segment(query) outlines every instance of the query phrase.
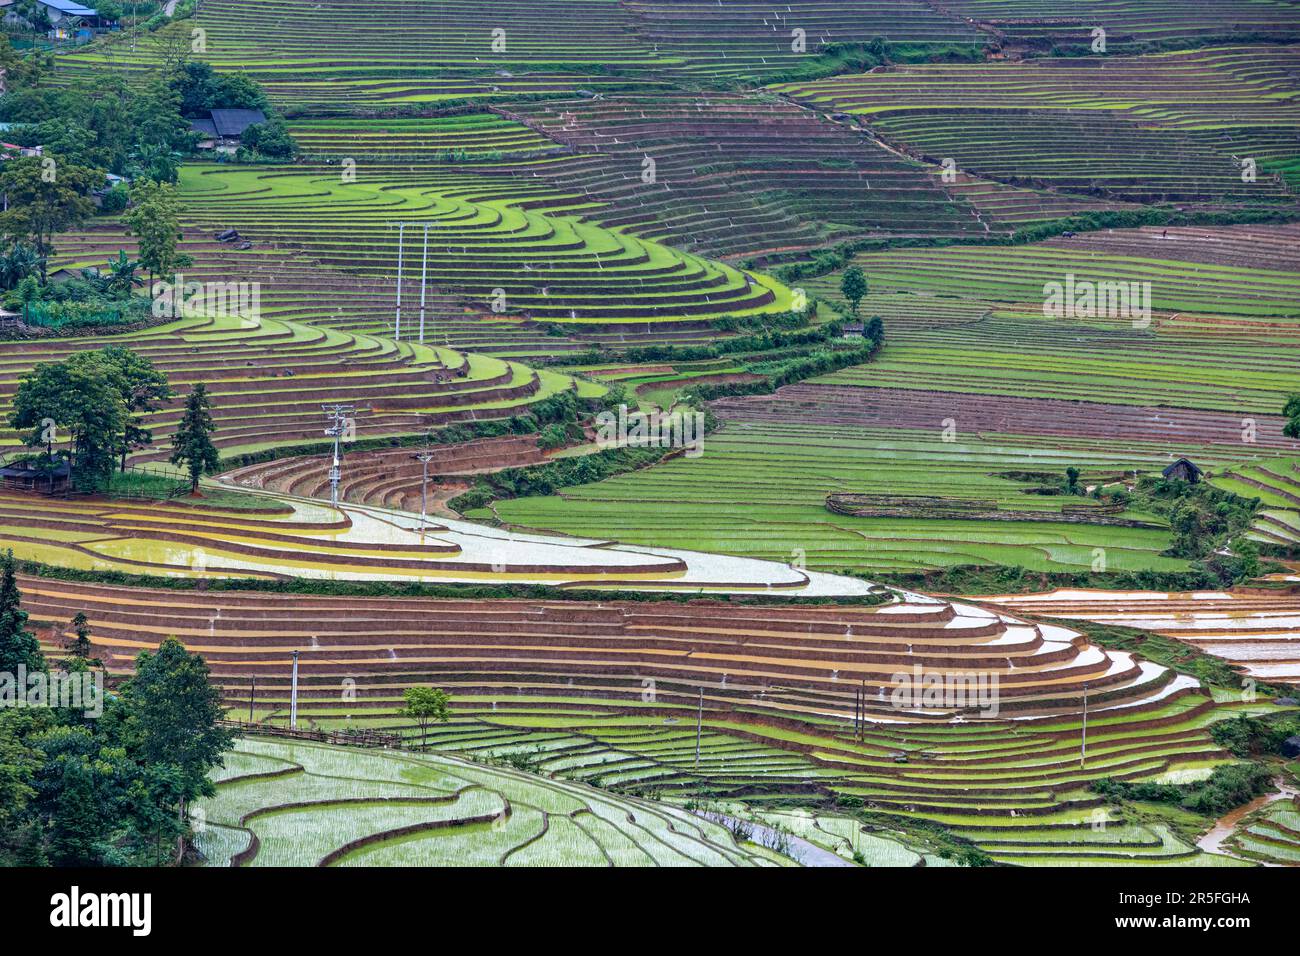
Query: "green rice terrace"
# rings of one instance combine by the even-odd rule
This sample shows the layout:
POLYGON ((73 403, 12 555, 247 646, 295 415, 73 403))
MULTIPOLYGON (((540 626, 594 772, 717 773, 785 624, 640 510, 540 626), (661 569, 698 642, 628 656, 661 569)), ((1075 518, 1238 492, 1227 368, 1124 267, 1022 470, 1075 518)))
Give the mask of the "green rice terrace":
POLYGON ((110 720, 0 713, 0 828, 0 864, 223 867, 1265 867, 1300 865, 1300 180, 1300 5, 1291 0, 1202 4, 1084 0, 1062 10, 1038 0, 495 0, 188 0, 89 18, 75 42, 8 18, 0 53, 0 353, 0 668, 104 673, 110 720), (143 825, 107 793, 109 769, 153 800, 180 750, 208 745, 143 825), (59 795, 82 760, 102 832, 78 842, 59 795))

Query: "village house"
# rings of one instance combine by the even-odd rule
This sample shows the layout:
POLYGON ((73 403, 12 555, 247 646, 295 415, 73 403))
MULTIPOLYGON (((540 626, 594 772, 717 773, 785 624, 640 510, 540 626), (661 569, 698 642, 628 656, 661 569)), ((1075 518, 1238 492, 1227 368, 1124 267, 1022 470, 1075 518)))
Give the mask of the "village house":
MULTIPOLYGON (((73 38, 80 33, 88 35, 90 28, 100 26, 100 19, 96 9, 68 0, 36 0, 38 6, 43 9, 52 26, 48 34, 51 39, 64 40, 73 38)), ((26 21, 13 10, 16 0, 0 0, 0 8, 4 13, 3 19, 6 24, 22 26, 26 25, 26 21)))
POLYGON ((1181 480, 1195 485, 1203 475, 1203 470, 1185 457, 1181 457, 1162 470, 1163 477, 1170 480, 1181 480))
POLYGON ((233 154, 238 148, 243 134, 248 127, 266 122, 266 116, 261 110, 251 109, 212 109, 207 117, 202 117, 191 120, 191 129, 202 136, 197 148, 233 154))

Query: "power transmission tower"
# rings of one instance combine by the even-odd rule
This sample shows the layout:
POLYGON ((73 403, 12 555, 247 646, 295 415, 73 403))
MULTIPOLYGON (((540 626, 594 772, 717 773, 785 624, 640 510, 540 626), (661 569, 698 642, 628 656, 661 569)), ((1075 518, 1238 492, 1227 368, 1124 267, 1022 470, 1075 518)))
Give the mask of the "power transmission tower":
POLYGON ((341 457, 340 444, 342 437, 354 427, 355 407, 350 405, 335 404, 322 407, 323 411, 331 420, 330 426, 325 430, 325 434, 334 439, 332 464, 328 474, 331 488, 331 504, 336 508, 338 504, 338 490, 341 477, 341 457))

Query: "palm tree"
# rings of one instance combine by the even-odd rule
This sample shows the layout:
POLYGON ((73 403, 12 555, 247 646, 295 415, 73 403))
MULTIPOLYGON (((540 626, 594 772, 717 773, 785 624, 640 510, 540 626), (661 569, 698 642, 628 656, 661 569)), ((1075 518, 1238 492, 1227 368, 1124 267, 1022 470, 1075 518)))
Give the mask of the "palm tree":
POLYGON ((39 274, 42 263, 42 258, 34 247, 21 241, 15 241, 4 253, 0 254, 0 287, 6 290, 16 288, 28 275, 39 274))
POLYGON ((124 298, 129 297, 137 284, 136 271, 139 264, 137 260, 130 259, 124 250, 120 250, 117 258, 108 260, 108 269, 101 274, 105 293, 116 298, 124 298))
POLYGON ((178 168, 183 158, 181 154, 164 144, 143 144, 132 151, 129 161, 129 171, 133 180, 141 177, 160 182, 175 183, 178 177, 178 168))

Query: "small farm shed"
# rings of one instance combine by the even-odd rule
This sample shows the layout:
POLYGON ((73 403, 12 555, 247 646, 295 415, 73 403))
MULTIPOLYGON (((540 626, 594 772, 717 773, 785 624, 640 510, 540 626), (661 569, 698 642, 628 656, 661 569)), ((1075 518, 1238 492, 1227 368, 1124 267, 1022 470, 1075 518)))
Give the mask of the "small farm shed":
POLYGON ((201 136, 200 148, 228 148, 238 146, 242 136, 249 126, 265 123, 266 117, 262 110, 251 109, 214 109, 205 117, 199 117, 191 120, 191 129, 201 136))
POLYGON ((1166 479, 1186 481, 1190 484, 1196 484, 1203 475, 1203 471, 1187 458, 1182 457, 1163 469, 1162 474, 1166 479))
POLYGON ((0 467, 0 481, 6 489, 24 491, 38 491, 42 492, 63 490, 67 486, 70 475, 69 463, 64 461, 52 469, 39 469, 31 466, 29 462, 21 462, 11 465, 0 467))

